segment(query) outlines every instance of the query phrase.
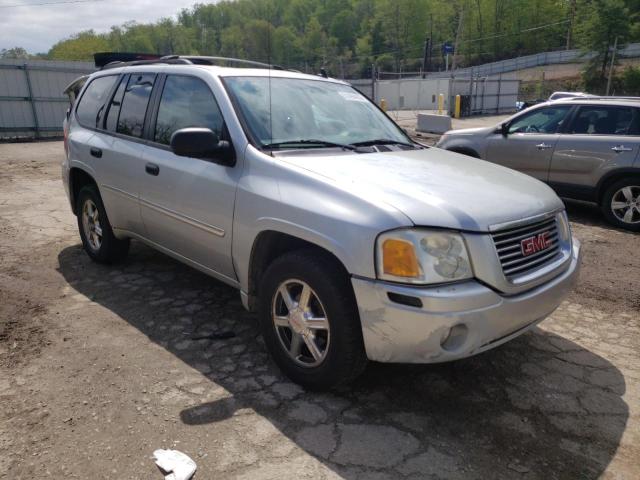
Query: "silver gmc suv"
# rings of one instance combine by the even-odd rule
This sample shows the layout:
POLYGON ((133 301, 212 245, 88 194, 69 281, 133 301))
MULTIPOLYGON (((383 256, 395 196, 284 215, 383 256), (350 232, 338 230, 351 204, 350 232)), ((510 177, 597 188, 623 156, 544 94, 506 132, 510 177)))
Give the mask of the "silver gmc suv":
POLYGON ((257 312, 263 338, 275 361, 291 379, 309 388, 327 388, 354 379, 369 361, 432 363, 459 359, 491 349, 527 331, 555 310, 576 282, 580 261, 580 245, 572 236, 562 202, 548 186, 519 172, 482 161, 462 163, 460 155, 416 144, 374 104, 345 82, 273 68, 233 68, 215 65, 219 59, 200 57, 172 57, 154 61, 113 64, 89 77, 65 119, 65 159, 62 167, 63 179, 87 254, 97 262, 109 263, 124 259, 131 239, 139 240, 239 290, 245 308, 257 312))
POLYGON ((437 145, 441 148, 479 158, 518 170, 547 183, 562 197, 594 202, 600 206, 605 217, 611 224, 632 231, 640 231, 640 98, 623 98, 586 96, 579 98, 568 98, 537 105, 517 114, 495 127, 453 130, 443 135, 437 145))

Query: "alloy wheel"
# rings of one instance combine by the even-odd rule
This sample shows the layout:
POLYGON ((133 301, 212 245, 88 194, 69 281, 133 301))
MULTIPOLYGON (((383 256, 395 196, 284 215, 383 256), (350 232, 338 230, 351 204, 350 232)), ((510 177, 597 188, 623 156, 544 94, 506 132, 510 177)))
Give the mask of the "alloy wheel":
POLYGON ((295 279, 288 279, 280 284, 273 298, 272 307, 272 319, 276 334, 282 346, 289 356, 299 365, 305 367, 315 367, 321 364, 326 357, 329 348, 330 336, 330 327, 326 312, 316 292, 305 282, 295 279))
POLYGON ((625 186, 617 191, 613 196, 611 202, 611 210, 615 217, 622 222, 629 224, 636 224, 640 223, 640 186, 625 186))
POLYGON ((102 244, 102 230, 98 208, 91 199, 87 199, 83 204, 82 215, 82 219, 85 236, 92 250, 99 251, 102 244))

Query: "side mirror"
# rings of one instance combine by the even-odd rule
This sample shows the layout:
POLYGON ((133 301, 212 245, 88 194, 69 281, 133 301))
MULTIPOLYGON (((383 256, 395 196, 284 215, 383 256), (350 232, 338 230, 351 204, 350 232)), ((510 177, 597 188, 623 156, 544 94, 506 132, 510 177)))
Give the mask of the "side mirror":
POLYGON ((199 128, 193 127, 178 130, 173 133, 171 137, 170 144, 173 153, 179 156, 189 157, 207 160, 227 166, 233 166, 235 163, 235 156, 234 151, 231 145, 228 141, 221 141, 213 131, 207 128, 199 128))
POLYGON ((505 122, 500 125, 500 133, 504 136, 506 137, 509 133, 509 123, 507 122, 505 122))

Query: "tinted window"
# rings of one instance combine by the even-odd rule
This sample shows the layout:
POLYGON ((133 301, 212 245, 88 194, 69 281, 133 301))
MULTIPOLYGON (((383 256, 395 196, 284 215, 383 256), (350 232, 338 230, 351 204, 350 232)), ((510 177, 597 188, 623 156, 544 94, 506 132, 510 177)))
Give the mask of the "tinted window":
POLYGON ((155 74, 132 74, 127 85, 120 110, 119 118, 117 124, 117 132, 127 135, 140 138, 143 134, 143 129, 145 116, 149 100, 155 79, 155 74))
POLYGON ((169 145, 172 133, 177 130, 189 127, 205 127, 211 129, 221 138, 222 132, 223 118, 212 93, 208 86, 201 80, 193 77, 172 75, 167 77, 162 94, 158 112, 154 136, 156 142, 169 145))
POLYGON ((116 131, 117 123, 121 107, 123 97, 126 86, 127 86, 128 78, 126 75, 121 81, 111 101, 107 112, 106 125, 107 130, 112 131, 116 131))
POLYGON ((620 135, 640 135, 638 110, 634 108, 630 107, 596 106, 584 106, 579 109, 578 113, 571 126, 568 133, 579 134, 620 135))
POLYGON ((76 112, 80 123, 89 127, 96 128, 101 117, 102 111, 108 95, 116 81, 117 76, 111 74, 110 76, 100 77, 93 80, 88 86, 81 99, 76 112))
POLYGON ((509 133, 542 133, 549 134, 558 132, 570 109, 568 105, 548 107, 540 108, 530 112, 526 113, 519 117, 513 120, 509 127, 509 133))

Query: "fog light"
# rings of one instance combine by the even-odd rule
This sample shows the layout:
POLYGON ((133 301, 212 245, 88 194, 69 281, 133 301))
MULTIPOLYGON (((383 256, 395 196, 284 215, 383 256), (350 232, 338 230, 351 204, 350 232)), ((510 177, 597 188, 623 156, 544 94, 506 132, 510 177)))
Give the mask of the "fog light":
POLYGON ((440 343, 441 346, 444 350, 452 352, 458 349, 463 346, 466 341, 468 334, 468 328, 463 324, 458 324, 451 328, 447 333, 442 339, 440 343))

